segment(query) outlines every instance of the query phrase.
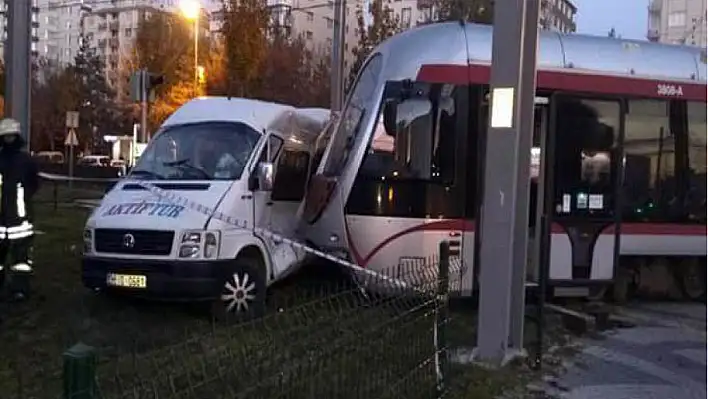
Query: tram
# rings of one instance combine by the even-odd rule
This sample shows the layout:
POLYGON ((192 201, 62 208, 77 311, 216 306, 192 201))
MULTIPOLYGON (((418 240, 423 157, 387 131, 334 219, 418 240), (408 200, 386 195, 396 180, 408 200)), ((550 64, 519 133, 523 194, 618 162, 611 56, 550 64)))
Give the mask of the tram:
MULTIPOLYGON (((549 284, 555 296, 595 296, 618 282, 634 287, 641 278, 666 283, 666 272, 689 299, 705 297, 706 217, 706 52, 698 48, 612 38, 542 31, 539 35, 537 89, 533 137, 532 176, 543 170, 549 183, 539 187, 536 177, 531 182, 529 228, 532 243, 546 234, 549 284), (546 214, 547 229, 540 225, 541 215, 546 214)), ((373 270, 390 270, 435 255, 442 239, 461 243, 460 295, 470 295, 475 289, 475 267, 484 162, 493 27, 469 23, 451 22, 417 27, 389 38, 373 50, 361 69, 338 120, 324 144, 322 160, 311 178, 300 225, 308 242, 373 270)), ((527 267, 530 282, 538 278, 538 267, 527 267)))

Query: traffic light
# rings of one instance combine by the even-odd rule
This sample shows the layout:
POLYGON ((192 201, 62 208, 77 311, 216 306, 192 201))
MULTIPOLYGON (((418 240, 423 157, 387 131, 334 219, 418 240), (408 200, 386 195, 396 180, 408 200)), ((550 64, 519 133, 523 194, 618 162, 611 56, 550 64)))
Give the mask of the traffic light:
POLYGON ((153 89, 155 87, 164 83, 164 76, 158 74, 146 72, 148 79, 147 78, 146 90, 149 91, 153 89))
POLYGON ((164 83, 164 76, 159 74, 151 73, 145 71, 146 78, 145 81, 145 93, 147 93, 149 102, 155 102, 155 93, 154 89, 155 87, 164 83))
POLYGON ((146 100, 151 102, 154 101, 154 89, 155 87, 164 83, 164 76, 159 74, 151 73, 144 70, 139 70, 133 73, 130 78, 130 90, 131 100, 135 102, 139 102, 146 100))
POLYGON ((133 102, 140 102, 142 99, 143 88, 142 81, 142 70, 135 72, 131 74, 130 79, 130 97, 133 102))

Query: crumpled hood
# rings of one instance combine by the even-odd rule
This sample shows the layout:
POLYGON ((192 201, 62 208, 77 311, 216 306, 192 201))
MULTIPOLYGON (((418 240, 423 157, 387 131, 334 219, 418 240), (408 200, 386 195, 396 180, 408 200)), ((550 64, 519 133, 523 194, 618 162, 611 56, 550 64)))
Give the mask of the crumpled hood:
MULTIPOLYGON (((104 196, 99 206, 94 211, 87 222, 87 228, 119 228, 165 230, 200 229, 204 228, 209 217, 203 213, 184 206, 172 203, 143 188, 133 180, 126 180, 120 182, 104 196)), ((213 210, 228 191, 232 183, 231 181, 212 181, 208 182, 150 182, 172 194, 182 197, 213 210)))

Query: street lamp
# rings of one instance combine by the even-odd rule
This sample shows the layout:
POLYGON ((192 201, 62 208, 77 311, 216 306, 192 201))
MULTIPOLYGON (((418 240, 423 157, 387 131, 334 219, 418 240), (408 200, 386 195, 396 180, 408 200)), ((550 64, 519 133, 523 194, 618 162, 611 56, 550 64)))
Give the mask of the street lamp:
POLYGON ((180 4, 180 9, 183 15, 187 20, 194 21, 194 78, 193 87, 195 98, 198 94, 199 76, 198 53, 199 29, 199 19, 201 11, 201 5, 198 0, 182 0, 180 4))

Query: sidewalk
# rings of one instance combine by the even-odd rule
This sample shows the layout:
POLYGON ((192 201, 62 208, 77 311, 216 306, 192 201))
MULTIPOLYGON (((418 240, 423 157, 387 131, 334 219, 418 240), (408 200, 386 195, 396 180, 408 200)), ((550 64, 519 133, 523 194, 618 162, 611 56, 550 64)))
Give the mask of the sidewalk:
POLYGON ((550 380, 546 387, 546 394, 553 398, 584 399, 706 399, 706 306, 698 304, 656 303, 631 306, 623 309, 622 316, 635 323, 637 327, 620 329, 601 334, 600 339, 586 340, 584 348, 572 361, 566 373, 556 379, 550 380))

